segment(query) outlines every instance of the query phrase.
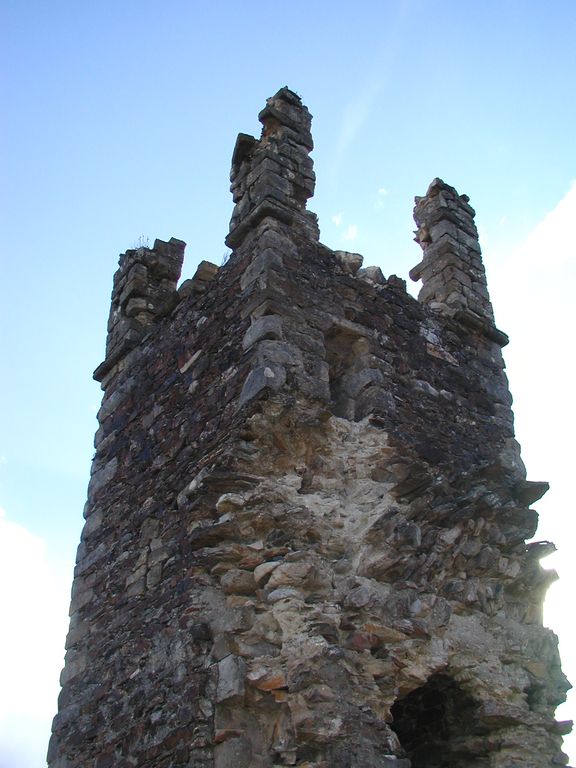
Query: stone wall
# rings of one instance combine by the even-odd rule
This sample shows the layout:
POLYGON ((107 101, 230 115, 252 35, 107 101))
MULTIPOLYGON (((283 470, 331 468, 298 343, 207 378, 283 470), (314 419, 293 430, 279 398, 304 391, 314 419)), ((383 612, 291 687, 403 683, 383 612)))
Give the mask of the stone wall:
POLYGON ((501 352, 507 338, 494 325, 471 208, 452 188, 437 179, 415 209, 424 259, 413 275, 424 280, 420 302, 407 295, 403 281, 362 265, 357 255, 331 251, 319 242, 314 217, 304 207, 313 190, 309 113, 294 93, 284 88, 267 102, 260 141, 241 134, 234 153, 231 182, 236 202, 228 241, 235 250, 223 268, 203 262, 194 278, 176 288, 183 244, 174 240, 124 255, 115 284, 106 360, 96 371, 105 391, 73 590, 63 687, 49 752, 49 767, 260 768, 293 765, 311 768, 475 766, 544 768, 564 764, 560 740, 568 725, 554 722, 554 707, 564 699, 567 683, 561 672, 555 635, 540 624, 543 595, 554 574, 539 567, 548 543, 524 544, 536 529, 537 515, 529 506, 545 492, 547 483, 527 481, 514 434, 511 405, 501 352), (125 285, 133 270, 141 281, 133 297, 147 301, 139 332, 123 345, 117 330, 133 310, 125 285), (147 300, 157 292, 159 252, 169 254, 170 269, 161 303, 147 300))

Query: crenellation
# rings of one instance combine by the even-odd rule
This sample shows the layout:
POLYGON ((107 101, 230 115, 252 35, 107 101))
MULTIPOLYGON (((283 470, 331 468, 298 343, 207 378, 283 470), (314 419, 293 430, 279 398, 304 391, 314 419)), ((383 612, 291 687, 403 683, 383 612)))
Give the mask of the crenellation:
POLYGON ((474 222, 475 211, 469 204, 469 198, 465 195, 458 195, 457 191, 439 179, 434 179, 425 197, 417 197, 414 215, 417 226, 415 241, 423 248, 423 261, 411 270, 410 276, 414 281, 423 280, 419 300, 435 311, 453 317, 504 346, 509 339, 495 327, 493 310, 488 292, 477 232, 474 222))
POLYGON ((311 115, 296 94, 285 87, 267 101, 267 105, 258 115, 263 127, 260 141, 246 134, 239 134, 233 154, 231 176, 231 190, 236 204, 230 224, 230 232, 226 241, 230 247, 237 248, 249 230, 254 228, 268 216, 302 230, 315 239, 319 237, 316 216, 305 209, 307 199, 313 195, 315 182, 312 159, 308 156, 313 147, 310 131, 311 115))
POLYGON ((105 388, 74 584, 63 687, 48 757, 49 768, 117 767, 158 768, 332 768, 474 768, 478 766, 542 768, 565 764, 560 741, 568 726, 554 720, 554 709, 567 691, 554 634, 542 627, 541 605, 554 573, 539 566, 550 543, 525 543, 536 532, 537 514, 530 506, 547 490, 547 483, 528 481, 514 436, 513 417, 501 349, 507 338, 494 325, 469 199, 437 179, 415 208, 424 259, 411 276, 424 279, 420 301, 407 294, 403 280, 362 264, 361 255, 332 251, 319 242, 314 217, 304 209, 313 188, 309 113, 297 95, 284 87, 259 115, 264 127, 260 141, 241 133, 234 151, 231 174, 235 206, 228 242, 234 251, 222 267, 203 261, 194 276, 175 291, 184 248, 180 240, 125 254, 115 278, 107 358, 97 372, 105 388))
POLYGON ((178 299, 180 300, 194 294, 204 293, 218 274, 219 267, 211 262, 204 260, 199 264, 193 277, 183 282, 178 289, 178 299))
POLYGON ((100 382, 124 356, 139 343, 151 325, 159 318, 170 312, 177 300, 176 288, 182 267, 185 243, 174 238, 167 242, 156 239, 152 249, 144 247, 127 251, 119 257, 119 269, 115 272, 110 314, 107 327, 106 358, 94 374, 100 382))

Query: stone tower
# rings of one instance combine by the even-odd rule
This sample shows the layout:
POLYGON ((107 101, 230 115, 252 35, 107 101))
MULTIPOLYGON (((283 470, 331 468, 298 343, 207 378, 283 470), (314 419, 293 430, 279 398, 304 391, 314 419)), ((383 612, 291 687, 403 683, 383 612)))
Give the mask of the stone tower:
POLYGON ((283 87, 261 111, 262 138, 240 134, 233 154, 231 178, 235 206, 227 242, 234 251, 224 267, 202 261, 195 276, 177 288, 185 243, 174 239, 124 253, 115 277, 105 359, 94 374, 105 390, 73 588, 63 685, 48 756, 49 768, 521 768, 550 768, 566 763, 560 743, 570 724, 555 722, 554 711, 569 687, 560 669, 556 638, 541 622, 541 606, 552 575, 538 564, 549 543, 525 543, 536 531, 537 515, 529 506, 547 490, 547 483, 527 481, 514 434, 511 404, 501 352, 508 339, 495 325, 469 199, 437 178, 416 202, 415 215, 423 260, 411 273, 424 284, 418 301, 407 294, 403 281, 361 264, 359 255, 332 251, 320 243, 316 217, 305 209, 314 189, 309 113, 295 93, 283 87))

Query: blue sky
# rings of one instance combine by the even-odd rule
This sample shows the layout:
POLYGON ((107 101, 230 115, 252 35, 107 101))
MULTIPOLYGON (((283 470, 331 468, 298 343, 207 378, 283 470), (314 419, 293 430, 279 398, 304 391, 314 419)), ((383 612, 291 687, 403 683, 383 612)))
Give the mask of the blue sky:
POLYGON ((228 184, 230 160, 237 132, 259 133, 257 114, 267 98, 285 84, 300 93, 314 116, 316 194, 308 206, 320 216, 321 239, 330 247, 362 252, 366 262, 404 277, 421 256, 412 239, 412 202, 436 175, 469 195, 477 216, 497 322, 513 339, 506 350, 519 434, 530 479, 550 479, 553 489, 538 506, 543 521, 538 537, 555 539, 560 549, 554 564, 563 580, 552 589, 547 618, 562 636, 566 669, 576 681, 576 668, 569 655, 576 633, 566 608, 576 573, 570 555, 574 513, 571 493, 574 373, 572 328, 576 255, 572 230, 576 215, 575 80, 576 3, 492 0, 474 4, 434 0, 264 3, 104 0, 97 2, 0 0, 0 163, 2 375, 0 387, 0 597, 6 609, 0 651, 0 674, 5 682, 0 713, 0 767, 43 766, 43 756, 58 688, 72 565, 80 532, 100 391, 90 374, 102 359, 112 277, 119 254, 142 238, 181 238, 188 243, 183 277, 190 277, 200 259, 221 263, 232 205, 228 184))

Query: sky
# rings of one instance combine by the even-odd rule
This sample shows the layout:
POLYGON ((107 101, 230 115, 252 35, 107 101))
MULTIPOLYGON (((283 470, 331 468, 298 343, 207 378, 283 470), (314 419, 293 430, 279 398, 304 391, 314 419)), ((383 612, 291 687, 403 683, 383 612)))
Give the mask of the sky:
MULTIPOLYGON (((573 537, 576 532, 573 495, 574 388, 573 287, 576 281, 576 141, 576 4, 571 0, 485 0, 481 3, 427 0, 292 0, 291 4, 181 0, 100 0, 95 2, 0 0, 0 352, 3 365, 0 393, 0 768, 42 768, 58 691, 73 565, 80 532, 101 391, 91 375, 103 358, 111 285, 119 254, 144 239, 177 237, 187 242, 183 278, 191 277, 200 259, 221 264, 232 206, 229 190, 230 159, 238 131, 260 135, 257 115, 267 99, 285 84, 300 94, 314 116, 316 192, 308 207, 319 215, 322 242, 330 247, 362 253, 365 263, 405 278, 421 256, 412 234, 413 201, 437 175, 469 196, 475 210, 497 325, 511 337, 504 351, 514 402, 517 432, 530 479, 550 481, 551 491, 537 505, 541 522, 536 538, 556 541, 558 552, 545 563, 561 576, 550 590, 544 620, 559 634, 565 672, 576 682, 573 537)), ((557 713, 562 719, 576 718, 575 698, 557 713)), ((565 748, 576 763, 576 741, 568 739, 565 748)))

